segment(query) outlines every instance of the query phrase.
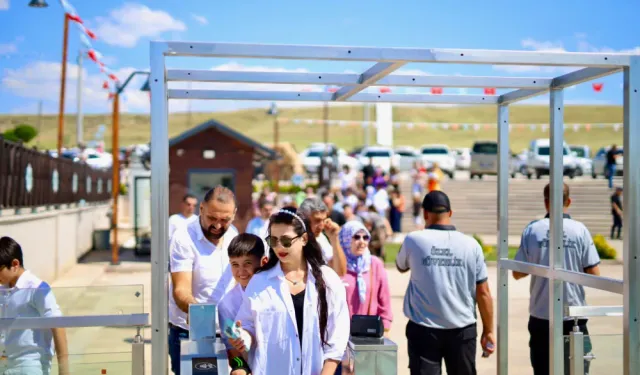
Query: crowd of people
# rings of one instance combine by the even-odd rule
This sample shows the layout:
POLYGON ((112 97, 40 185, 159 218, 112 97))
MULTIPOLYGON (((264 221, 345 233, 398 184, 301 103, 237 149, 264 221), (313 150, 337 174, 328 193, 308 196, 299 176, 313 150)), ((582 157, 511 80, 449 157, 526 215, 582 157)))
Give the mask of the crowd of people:
MULTIPOLYGON (((367 194, 373 188, 373 195, 358 196, 359 177, 350 178, 346 169, 341 181, 348 181, 336 192, 307 192, 299 203, 294 199, 278 201, 272 192, 265 191, 257 203, 257 215, 242 233, 233 225, 238 207, 234 193, 221 185, 211 189, 199 203, 191 194, 183 197, 183 210, 169 219, 170 281, 168 342, 172 373, 180 375, 180 342, 189 336, 189 304, 212 303, 217 305, 219 335, 227 348, 232 375, 264 374, 313 375, 351 374, 354 369, 343 365, 350 334, 351 319, 357 315, 378 316, 387 337, 394 322, 388 274, 384 262, 384 252, 375 252, 373 214, 386 221, 388 211, 379 211, 375 196, 388 186, 392 193, 384 198, 392 206, 398 182, 392 173, 387 177, 376 171, 362 176, 362 186, 367 194), (363 201, 372 203, 362 217, 355 208, 353 219, 348 210, 363 201), (342 201, 342 212, 335 208, 342 201)), ((483 356, 490 356, 496 349, 493 318, 494 310, 483 249, 474 238, 458 231, 452 223, 452 205, 446 193, 436 189, 425 194, 420 203, 424 227, 406 235, 395 261, 397 271, 411 274, 404 298, 403 313, 408 320, 406 331, 410 375, 440 375, 444 361, 448 375, 475 375, 478 335, 483 356), (476 307, 481 319, 479 326, 476 307)), ((16 316, 60 316, 61 312, 48 285, 25 269, 21 246, 8 236, 0 239, 0 294, 16 316)), ((57 354, 60 374, 68 374, 67 344, 64 329, 45 330, 10 330, 2 337, 9 368, 4 374, 19 374, 28 367, 29 374, 49 374, 53 355, 57 354)), ((549 332, 548 279, 531 275, 530 317, 529 322, 531 363, 535 375, 546 375, 549 370, 548 336, 549 332)), ((568 216, 571 202, 569 186, 563 187, 565 269, 599 276, 599 257, 590 234, 584 225, 568 216)), ((516 261, 547 265, 549 257, 549 218, 534 221, 524 229, 516 261)), ((583 286, 565 283, 565 305, 587 305, 583 286)), ((587 320, 566 320, 564 327, 565 336, 577 325, 581 332, 588 335, 587 320)), ((549 211, 550 192, 547 184, 543 193, 545 208, 549 211)), ((591 341, 585 338, 585 354, 592 350, 591 341)), ((512 272, 515 279, 527 277, 523 272, 512 272)), ((569 347, 565 347, 565 366, 567 372, 569 347)), ((415 175, 434 173, 417 169, 415 175)))

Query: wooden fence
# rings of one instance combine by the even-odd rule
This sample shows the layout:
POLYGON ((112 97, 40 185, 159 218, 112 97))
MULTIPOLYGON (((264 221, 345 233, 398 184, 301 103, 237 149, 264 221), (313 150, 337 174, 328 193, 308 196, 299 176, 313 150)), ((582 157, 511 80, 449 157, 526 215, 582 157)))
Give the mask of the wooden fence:
POLYGON ((112 183, 112 169, 96 169, 82 163, 59 157, 55 158, 42 151, 27 148, 21 144, 4 140, 0 135, 0 209, 45 206, 53 206, 63 204, 75 203, 83 200, 87 202, 105 201, 111 199, 112 183))

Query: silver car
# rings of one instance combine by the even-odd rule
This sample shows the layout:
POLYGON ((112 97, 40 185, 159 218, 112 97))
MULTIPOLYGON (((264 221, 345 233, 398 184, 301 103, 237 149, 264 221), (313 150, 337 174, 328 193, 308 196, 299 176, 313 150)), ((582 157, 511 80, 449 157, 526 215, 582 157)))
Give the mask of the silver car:
MULTIPOLYGON (((480 180, 485 175, 497 175, 498 169, 498 143, 495 141, 479 141, 474 143, 471 153, 470 178, 472 179, 477 176, 480 180)), ((513 179, 518 171, 518 159, 510 150, 509 173, 513 179)))

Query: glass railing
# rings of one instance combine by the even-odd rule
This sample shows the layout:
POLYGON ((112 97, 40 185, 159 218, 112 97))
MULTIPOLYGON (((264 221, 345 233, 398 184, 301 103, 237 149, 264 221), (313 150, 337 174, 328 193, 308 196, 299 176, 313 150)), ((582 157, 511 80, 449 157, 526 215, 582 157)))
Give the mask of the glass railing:
POLYGON ((67 374, 126 374, 138 375, 140 368, 144 368, 144 329, 149 323, 149 317, 144 312, 143 285, 49 288, 44 285, 38 288, 25 289, 19 288, 0 290, 0 349, 2 353, 0 361, 0 373, 13 374, 58 374, 60 369, 66 369, 67 374))
MULTIPOLYGON (((618 333, 604 334, 585 334, 578 329, 565 337, 566 373, 572 375, 601 374, 621 374, 623 370, 623 335, 618 333)), ((622 313, 623 306, 585 306, 581 307, 567 308, 568 315, 574 318, 584 318, 591 319, 619 317, 622 313)))

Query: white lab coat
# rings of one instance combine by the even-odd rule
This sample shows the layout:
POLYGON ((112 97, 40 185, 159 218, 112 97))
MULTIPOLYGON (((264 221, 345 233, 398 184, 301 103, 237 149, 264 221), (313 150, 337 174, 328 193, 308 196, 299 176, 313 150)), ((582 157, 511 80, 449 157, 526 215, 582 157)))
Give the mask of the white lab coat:
POLYGON ((350 320, 344 284, 335 272, 327 266, 322 266, 323 278, 327 288, 328 309, 326 347, 322 347, 320 336, 318 308, 318 295, 314 279, 309 268, 304 301, 303 335, 302 348, 299 340, 294 308, 289 288, 279 263, 274 268, 254 275, 246 289, 242 305, 235 320, 241 320, 242 327, 254 336, 255 341, 250 352, 249 362, 253 375, 320 375, 325 360, 330 359, 341 361, 347 347, 350 330, 350 320))

